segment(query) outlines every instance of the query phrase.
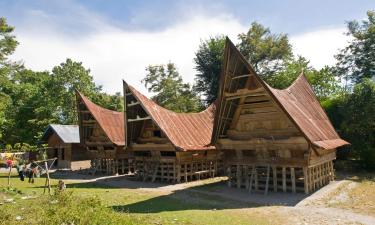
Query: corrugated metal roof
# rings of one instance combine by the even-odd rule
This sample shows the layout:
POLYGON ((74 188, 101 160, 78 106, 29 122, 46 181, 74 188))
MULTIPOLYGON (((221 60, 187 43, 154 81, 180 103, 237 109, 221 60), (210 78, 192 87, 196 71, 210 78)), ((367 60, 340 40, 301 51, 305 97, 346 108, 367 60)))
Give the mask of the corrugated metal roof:
POLYGON ((64 125, 54 124, 50 124, 45 131, 41 139, 41 141, 46 142, 52 133, 56 133, 59 137, 64 143, 80 143, 79 130, 79 129, 78 125, 64 125))
POLYGON ((164 132, 167 137, 177 149, 185 151, 192 150, 202 150, 215 149, 215 146, 209 146, 212 133, 214 116, 216 107, 213 104, 203 111, 198 113, 177 113, 164 108, 158 105, 154 102, 143 95, 130 85, 127 86, 134 96, 141 104, 146 112, 153 120, 160 129, 164 132))
MULTIPOLYGON (((283 90, 274 89, 264 82, 255 72, 251 66, 230 40, 227 37, 225 50, 223 72, 229 66, 226 62, 239 60, 251 74, 253 74, 256 79, 260 83, 296 126, 313 145, 326 149, 332 149, 349 143, 341 139, 335 130, 324 110, 321 106, 305 76, 302 73, 291 86, 283 90)), ((221 117, 225 106, 221 103, 225 101, 223 93, 225 89, 226 74, 222 72, 220 80, 218 109, 215 117, 214 130, 211 141, 214 145, 218 137, 219 133, 218 129, 221 117)), ((251 75, 246 82, 251 84, 251 75)))
POLYGON ((105 133, 110 140, 112 142, 116 145, 121 146, 125 146, 124 119, 124 113, 110 110, 104 108, 99 106, 92 102, 86 97, 77 91, 79 96, 99 125, 105 133))
POLYGON ((335 130, 330 121, 323 108, 322 108, 305 76, 302 73, 288 88, 281 90, 275 89, 266 84, 271 92, 291 118, 297 125, 300 129, 313 144, 324 149, 332 149, 349 143, 341 139, 335 130))

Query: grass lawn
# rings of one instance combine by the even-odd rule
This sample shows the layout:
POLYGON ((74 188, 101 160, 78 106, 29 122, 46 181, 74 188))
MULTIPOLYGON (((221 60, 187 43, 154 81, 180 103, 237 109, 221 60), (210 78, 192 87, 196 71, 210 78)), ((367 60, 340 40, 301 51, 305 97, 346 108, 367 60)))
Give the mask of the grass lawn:
MULTIPOLYGON (((6 174, 0 174, 0 205, 0 224, 108 224, 227 224, 280 224, 282 217, 277 215, 277 207, 259 207, 236 202, 192 192, 181 191, 167 195, 160 193, 143 191, 138 189, 122 188, 114 188, 100 184, 90 183, 67 183, 67 189, 64 193, 50 196, 47 194, 43 195, 44 178, 38 178, 34 184, 30 184, 26 181, 22 182, 15 176, 11 178, 11 189, 7 191, 7 179, 6 174), (14 203, 5 203, 9 198, 14 199, 14 203), (23 199, 30 196, 30 199, 23 199)), ((52 184, 56 186, 57 180, 52 180, 52 184)))

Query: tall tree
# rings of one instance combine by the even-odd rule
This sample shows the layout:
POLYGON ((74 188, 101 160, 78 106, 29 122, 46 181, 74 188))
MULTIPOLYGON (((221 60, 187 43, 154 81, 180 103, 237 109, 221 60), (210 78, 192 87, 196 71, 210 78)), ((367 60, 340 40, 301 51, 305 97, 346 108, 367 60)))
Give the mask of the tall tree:
POLYGON ((196 51, 194 61, 196 65, 195 69, 199 72, 195 75, 195 81, 194 90, 203 95, 205 104, 208 105, 214 102, 217 96, 219 83, 219 78, 221 71, 222 64, 225 44, 225 36, 218 36, 214 37, 211 37, 208 39, 201 42, 197 52, 196 51))
POLYGON ((308 60, 301 56, 296 57, 298 58, 294 58, 289 59, 284 62, 282 70, 269 77, 268 82, 271 86, 275 88, 282 89, 286 88, 293 83, 298 76, 303 72, 307 78, 319 100, 325 100, 341 93, 341 89, 339 83, 337 79, 335 79, 335 75, 330 67, 326 66, 319 70, 315 69, 310 65, 308 60))
POLYGON ((16 40, 14 35, 12 34, 14 30, 14 27, 8 25, 6 19, 2 17, 0 17, 0 63, 3 63, 7 58, 10 55, 14 52, 18 44, 16 40))
POLYGON ((53 90, 51 94, 53 99, 58 103, 58 110, 60 113, 60 118, 61 123, 66 124, 77 124, 76 100, 75 95, 75 90, 78 90, 90 98, 94 98, 96 93, 100 93, 101 87, 96 85, 93 80, 93 78, 90 74, 90 70, 83 67, 82 62, 75 62, 70 59, 66 59, 66 61, 58 66, 56 66, 52 69, 51 80, 51 90, 53 90))
POLYGON ((293 56, 291 44, 289 42, 287 35, 283 34, 275 34, 271 33, 270 29, 265 27, 257 22, 253 22, 250 28, 247 33, 242 33, 238 35, 240 42, 237 47, 238 47, 240 51, 245 57, 249 63, 253 66, 255 71, 267 81, 273 75, 282 70, 282 67, 285 60, 287 60, 293 56))
POLYGON ((184 83, 175 66, 173 63, 169 63, 166 65, 151 65, 146 68, 147 74, 145 78, 141 81, 145 84, 145 87, 151 92, 156 94, 151 98, 160 105, 166 108, 176 112, 195 112, 200 111, 202 107, 200 103, 199 98, 193 92, 191 87, 188 83, 184 83))
POLYGON ((364 78, 368 78, 375 77, 375 11, 367 11, 367 20, 363 20, 362 22, 354 21, 348 22, 347 26, 348 30, 346 35, 350 37, 351 41, 349 42, 348 46, 341 50, 339 54, 336 55, 337 62, 336 72, 338 76, 344 78, 349 84, 352 80, 355 84, 361 82, 364 78))

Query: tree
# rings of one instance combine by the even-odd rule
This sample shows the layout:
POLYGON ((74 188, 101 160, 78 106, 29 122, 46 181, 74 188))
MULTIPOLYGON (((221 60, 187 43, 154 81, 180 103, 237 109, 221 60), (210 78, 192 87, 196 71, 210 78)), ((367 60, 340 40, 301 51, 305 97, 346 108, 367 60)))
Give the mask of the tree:
POLYGON ((202 41, 195 55, 194 61, 196 65, 195 69, 199 72, 195 75, 195 81, 194 90, 204 96, 204 100, 205 105, 209 105, 215 101, 217 97, 219 83, 219 79, 221 72, 222 65, 224 53, 225 43, 225 36, 218 36, 212 37, 204 41, 202 41))
POLYGON ((90 98, 94 98, 96 94, 100 92, 101 88, 94 83, 93 78, 90 74, 90 70, 83 67, 82 62, 75 62, 70 59, 66 59, 66 61, 58 66, 56 66, 52 69, 51 80, 51 86, 50 84, 52 98, 53 98, 57 104, 58 102, 57 109, 60 115, 60 122, 64 124, 76 124, 78 119, 76 109, 76 103, 75 90, 78 90, 82 93, 90 98))
POLYGON ((6 61, 8 56, 12 54, 15 50, 18 44, 16 40, 14 35, 12 35, 13 30, 14 32, 14 27, 8 25, 6 19, 2 17, 0 17, 0 63, 4 63, 4 61, 6 61))
POLYGON ((369 169, 375 169, 375 104, 375 82, 367 78, 364 78, 362 83, 355 85, 353 92, 348 98, 343 108, 344 112, 344 118, 341 127, 342 132, 344 137, 352 144, 352 148, 359 159, 363 162, 363 166, 369 169))
POLYGON ((335 56, 338 62, 336 66, 336 73, 339 77, 343 78, 348 82, 360 83, 364 78, 370 78, 375 76, 375 11, 367 11, 367 20, 363 20, 360 24, 358 21, 352 21, 348 22, 347 26, 348 30, 346 35, 351 37, 351 41, 350 41, 348 46, 343 49, 335 56))
POLYGON ((147 87, 150 92, 156 93, 152 98, 155 102, 164 107, 173 111, 178 112, 195 112, 200 111, 202 107, 200 103, 199 99, 193 92, 191 87, 188 83, 184 83, 175 66, 173 63, 169 63, 166 65, 151 65, 146 68, 147 74, 145 78, 141 81, 145 84, 146 89, 147 87))
POLYGON ((272 76, 268 80, 268 84, 275 88, 282 89, 289 87, 301 73, 304 73, 312 87, 316 95, 319 100, 325 100, 338 94, 341 92, 341 88, 337 79, 335 79, 335 75, 330 67, 326 66, 319 70, 315 69, 309 65, 310 62, 302 56, 299 56, 295 59, 294 57, 285 61, 283 65, 283 69, 279 72, 272 76))
POLYGON ((294 55, 292 53, 292 48, 289 42, 287 35, 283 34, 275 34, 271 33, 270 29, 265 27, 257 22, 253 22, 250 28, 247 33, 242 33, 238 35, 240 42, 237 46, 248 62, 252 65, 254 69, 261 77, 267 81, 273 75, 282 70, 283 63, 294 55))

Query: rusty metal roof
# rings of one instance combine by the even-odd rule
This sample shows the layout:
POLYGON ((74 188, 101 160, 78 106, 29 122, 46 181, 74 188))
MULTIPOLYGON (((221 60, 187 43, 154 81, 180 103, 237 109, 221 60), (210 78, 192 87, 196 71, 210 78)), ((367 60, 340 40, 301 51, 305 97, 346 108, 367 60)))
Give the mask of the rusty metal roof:
POLYGON ((204 150, 215 149, 215 147, 209 145, 211 138, 213 126, 213 122, 216 108, 214 104, 213 104, 203 111, 198 113, 177 113, 164 108, 160 106, 139 92, 134 88, 128 84, 129 89, 134 96, 141 104, 146 113, 150 116, 157 126, 161 129, 176 148, 183 151, 196 150, 204 150))
POLYGON ((327 149, 332 149, 349 143, 341 139, 335 130, 324 110, 321 106, 305 76, 302 73, 289 87, 283 90, 275 89, 266 84, 269 90, 278 101, 282 107, 305 135, 315 146, 327 149))
MULTIPOLYGON (((255 72, 251 66, 244 57, 229 39, 227 37, 224 55, 223 69, 220 80, 218 102, 214 125, 214 131, 212 135, 211 143, 214 144, 218 138, 220 126, 220 119, 226 104, 221 103, 225 101, 223 92, 227 86, 227 80, 231 80, 232 77, 227 78, 225 72, 229 66, 228 62, 239 62, 237 66, 241 65, 248 73, 253 74, 256 79, 265 89, 307 139, 309 141, 314 145, 326 149, 332 149, 349 143, 341 139, 335 130, 324 110, 321 106, 305 76, 302 74, 287 88, 283 90, 274 89, 264 82, 255 72)), ((250 76, 249 76, 246 81, 242 80, 242 83, 254 83, 250 76)))
POLYGON ((125 146, 124 119, 124 113, 110 110, 104 108, 99 106, 92 102, 86 97, 77 91, 79 96, 99 125, 105 133, 110 140, 112 142, 116 145, 121 146, 125 146))

